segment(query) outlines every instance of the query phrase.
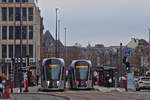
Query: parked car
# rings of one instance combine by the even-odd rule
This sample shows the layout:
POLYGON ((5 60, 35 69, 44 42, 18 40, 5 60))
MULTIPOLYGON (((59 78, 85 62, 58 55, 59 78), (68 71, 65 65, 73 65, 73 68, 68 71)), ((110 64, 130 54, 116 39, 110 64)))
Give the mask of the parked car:
POLYGON ((143 89, 147 89, 150 90, 150 77, 149 77, 141 76, 143 77, 139 77, 139 78, 135 87, 136 87, 136 91, 139 91, 143 89))

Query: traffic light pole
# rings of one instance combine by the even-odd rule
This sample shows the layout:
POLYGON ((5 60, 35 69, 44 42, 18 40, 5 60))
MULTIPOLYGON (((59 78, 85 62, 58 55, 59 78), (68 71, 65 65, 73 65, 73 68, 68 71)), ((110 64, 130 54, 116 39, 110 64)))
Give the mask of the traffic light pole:
POLYGON ((22 0, 20 0, 20 62, 19 75, 19 79, 20 85, 19 83, 20 91, 21 93, 22 91, 22 68, 23 63, 22 59, 23 61, 22 56, 22 41, 23 43, 22 38, 22 0))
POLYGON ((10 81, 10 85, 11 93, 13 93, 14 81, 14 71, 15 63, 15 59, 13 58, 12 57, 11 68, 10 81))

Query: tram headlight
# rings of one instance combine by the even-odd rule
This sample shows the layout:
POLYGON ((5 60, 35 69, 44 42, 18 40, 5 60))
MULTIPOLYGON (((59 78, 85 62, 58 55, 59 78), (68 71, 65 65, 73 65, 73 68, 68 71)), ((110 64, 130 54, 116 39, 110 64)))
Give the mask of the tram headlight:
POLYGON ((51 81, 47 81, 48 87, 50 83, 50 82, 51 81))
POLYGON ((57 82, 57 86, 58 86, 60 82, 58 80, 57 82))

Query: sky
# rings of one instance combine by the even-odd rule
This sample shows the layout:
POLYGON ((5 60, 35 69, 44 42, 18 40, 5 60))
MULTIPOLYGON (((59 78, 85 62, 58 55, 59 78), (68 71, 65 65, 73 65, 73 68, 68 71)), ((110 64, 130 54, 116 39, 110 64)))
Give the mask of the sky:
POLYGON ((59 8, 58 14, 60 22, 61 22, 61 40, 64 44, 64 27, 68 28, 67 29, 67 45, 74 45, 75 43, 79 43, 83 46, 90 44, 94 46, 96 44, 103 44, 106 46, 118 46, 122 41, 123 45, 126 45, 131 39, 132 38, 140 38, 145 39, 148 41, 149 34, 148 33, 148 28, 150 28, 150 0, 38 0, 38 6, 39 4, 41 10, 41 14, 44 19, 44 22, 45 30, 49 30, 54 37, 55 35, 55 8, 59 8))

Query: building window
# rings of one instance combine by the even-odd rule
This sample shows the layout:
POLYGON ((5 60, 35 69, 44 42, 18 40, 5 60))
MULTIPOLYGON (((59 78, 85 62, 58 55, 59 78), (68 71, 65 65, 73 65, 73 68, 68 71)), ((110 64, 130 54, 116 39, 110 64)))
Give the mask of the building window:
POLYGON ((2 21, 7 21, 7 8, 2 8, 2 21))
POLYGON ((29 19, 27 20, 32 21, 33 21, 33 8, 29 8, 28 11, 28 17, 29 19))
POLYGON ((2 39, 5 40, 7 39, 7 26, 2 26, 2 39))
POLYGON ((26 45, 22 45, 22 57, 25 58, 26 58, 26 45))
MULTIPOLYGON (((15 56, 16 58, 20 58, 21 56, 21 45, 15 45, 15 56)), ((22 57, 25 58, 26 58, 26 48, 27 50, 26 45, 22 45, 22 57)))
POLYGON ((33 26, 29 26, 29 39, 33 39, 33 26))
POLYGON ((2 45, 2 58, 7 58, 7 45, 2 45))
POLYGON ((22 8, 22 19, 23 21, 27 21, 27 8, 22 8))
POLYGON ((21 46, 19 45, 15 45, 15 57, 18 58, 19 58, 21 53, 20 54, 21 50, 21 46))
POLYGON ((2 0, 2 3, 6 3, 8 1, 6 0, 2 0))
POLYGON ((15 39, 21 39, 21 27, 20 26, 16 26, 15 29, 15 39))
POLYGON ((15 8, 15 19, 16 21, 20 21, 21 17, 21 9, 19 8, 15 8))
POLYGON ((9 39, 13 39, 13 34, 14 36, 13 32, 14 34, 13 28, 14 30, 13 26, 9 26, 9 39))
POLYGON ((32 58, 33 58, 33 45, 29 45, 29 57, 32 58))
POLYGON ((22 39, 27 39, 27 26, 23 26, 22 29, 22 39))
POLYGON ((9 45, 9 58, 13 58, 13 45, 9 45))
POLYGON ((13 11, 14 13, 13 9, 14 8, 9 8, 9 21, 13 21, 13 11))
POLYGON ((13 0, 8 0, 9 3, 13 3, 13 0))

